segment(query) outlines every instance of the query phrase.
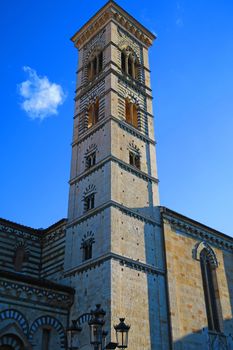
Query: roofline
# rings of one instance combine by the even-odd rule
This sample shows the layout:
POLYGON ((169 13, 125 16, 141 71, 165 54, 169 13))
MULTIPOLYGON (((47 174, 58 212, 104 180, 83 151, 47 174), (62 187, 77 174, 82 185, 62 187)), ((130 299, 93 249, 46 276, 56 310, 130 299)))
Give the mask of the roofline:
POLYGON ((75 37, 86 27, 84 26, 88 26, 93 19, 97 16, 107 7, 111 4, 115 6, 121 11, 125 14, 132 20, 136 22, 138 26, 142 28, 152 40, 154 40, 158 37, 155 35, 149 30, 144 26, 137 20, 124 9, 114 1, 113 0, 109 0, 106 4, 101 7, 88 21, 82 26, 80 28, 71 38, 70 40, 73 42, 75 41, 75 37))
POLYGON ((27 226, 2 218, 0 218, 0 224, 11 226, 13 228, 18 229, 35 234, 41 234, 46 233, 57 227, 67 223, 67 219, 65 218, 62 219, 53 224, 48 227, 44 229, 37 229, 27 226))
POLYGON ((183 220, 188 221, 194 225, 196 225, 200 226, 205 230, 211 231, 211 232, 220 236, 233 242, 233 237, 230 236, 217 230, 210 227, 195 220, 183 215, 168 208, 163 206, 160 206, 160 212, 163 214, 168 214, 178 217, 183 220))
POLYGON ((41 279, 18 273, 0 270, 0 277, 20 282, 23 282, 45 288, 52 289, 58 291, 65 292, 73 295, 76 293, 75 292, 74 288, 60 284, 45 279, 41 279))

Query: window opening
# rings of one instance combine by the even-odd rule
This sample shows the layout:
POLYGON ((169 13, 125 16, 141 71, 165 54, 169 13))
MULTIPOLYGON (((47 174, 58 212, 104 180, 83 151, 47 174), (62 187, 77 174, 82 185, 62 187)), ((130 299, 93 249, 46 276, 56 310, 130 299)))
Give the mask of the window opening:
POLYGON ((88 169, 95 165, 96 163, 96 152, 94 152, 92 153, 86 157, 86 168, 88 169))
POLYGON ((83 260, 88 260, 92 258, 92 245, 90 241, 89 243, 84 246, 83 249, 83 260))
POLYGON ((94 208, 95 204, 95 195, 94 193, 90 195, 85 197, 84 202, 84 210, 87 211, 88 211, 94 208))
POLYGON ((101 51, 99 55, 99 71, 100 73, 103 69, 103 52, 101 51))
POLYGON ((136 128, 138 128, 138 115, 137 106, 129 101, 127 98, 125 101, 125 114, 126 122, 127 122, 131 124, 136 128))
POLYGON ((93 55, 89 62, 87 66, 88 68, 88 80, 90 81, 98 75, 103 69, 103 53, 102 51, 100 52, 96 52, 94 56, 93 55))
POLYGON ((42 345, 41 350, 49 350, 50 337, 51 331, 52 330, 48 329, 44 328, 42 331, 42 345))
POLYGON ((134 79, 138 79, 138 65, 139 67, 138 61, 134 53, 131 52, 126 50, 121 52, 121 68, 122 72, 127 74, 131 76, 134 79))
POLYGON ((216 268, 211 263, 210 258, 206 249, 203 249, 200 255, 200 260, 202 276, 204 292, 206 308, 207 315, 208 325, 209 330, 217 332, 220 332, 220 326, 218 308, 217 302, 218 294, 218 289, 216 272, 216 268))
POLYGON ((128 60, 128 73, 131 77, 133 74, 133 66, 132 57, 130 56, 128 60))
POLYGON ((97 98, 96 102, 91 104, 88 110, 88 128, 92 127, 92 126, 98 122, 99 114, 99 101, 97 98))
POLYGON ((131 165, 139 169, 140 169, 140 155, 136 153, 130 151, 129 154, 129 161, 130 165, 131 165))
POLYGON ((121 55, 121 68, 124 73, 126 73, 126 56, 124 52, 122 52, 121 55))

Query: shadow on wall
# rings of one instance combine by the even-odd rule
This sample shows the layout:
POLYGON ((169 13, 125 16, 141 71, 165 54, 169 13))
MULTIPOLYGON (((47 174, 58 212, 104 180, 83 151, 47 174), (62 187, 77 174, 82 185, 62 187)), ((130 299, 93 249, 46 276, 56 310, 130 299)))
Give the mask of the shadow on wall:
MULTIPOLYGON (((229 334, 220 333, 216 333, 208 330, 208 328, 203 328, 196 332, 188 335, 173 343, 173 350, 233 350, 233 335, 229 334)), ((224 321, 224 330, 232 326, 233 319, 224 321)))

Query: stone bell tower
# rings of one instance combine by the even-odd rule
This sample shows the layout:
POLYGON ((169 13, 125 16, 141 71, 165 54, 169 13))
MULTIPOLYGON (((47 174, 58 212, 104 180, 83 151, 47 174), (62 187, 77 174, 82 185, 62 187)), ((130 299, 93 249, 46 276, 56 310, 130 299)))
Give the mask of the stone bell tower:
MULTIPOLYGON (((78 51, 79 59, 78 63, 73 138, 67 236, 66 241, 65 278, 76 290, 76 298, 71 315, 71 319, 87 313, 99 302, 106 311, 106 329, 108 333, 107 342, 115 341, 113 325, 119 322, 119 317, 124 317, 131 326, 129 337, 129 350, 143 350, 168 349, 168 326, 165 287, 163 247, 158 207, 159 203, 152 104, 148 50, 156 37, 112 0, 105 5, 71 38, 78 51)), ((80 335, 80 349, 90 350, 89 335, 83 316, 82 323, 83 330, 80 335)))

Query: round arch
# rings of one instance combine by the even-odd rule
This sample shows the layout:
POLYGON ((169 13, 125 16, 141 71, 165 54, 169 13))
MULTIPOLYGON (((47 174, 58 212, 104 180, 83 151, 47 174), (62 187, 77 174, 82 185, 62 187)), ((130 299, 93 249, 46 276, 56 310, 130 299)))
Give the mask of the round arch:
POLYGON ((18 324, 22 330, 25 335, 27 336, 29 331, 29 326, 27 321, 24 315, 20 312, 14 309, 8 309, 0 312, 0 322, 6 320, 15 320, 18 324))
POLYGON ((24 350, 24 346, 23 343, 20 338, 13 334, 6 334, 1 337, 0 338, 0 350, 24 350))
POLYGON ((201 254, 203 250, 206 250, 208 258, 210 262, 213 267, 217 268, 219 264, 218 265, 218 261, 216 255, 214 251, 207 242, 206 242, 203 241, 196 244, 193 250, 193 258, 199 261, 200 261, 201 254))
POLYGON ((29 334, 29 340, 32 344, 33 336, 37 331, 40 327, 47 326, 49 326, 57 331, 58 335, 59 334, 61 350, 65 348, 65 332, 63 327, 60 321, 59 322, 56 318, 49 316, 42 316, 35 320, 31 326, 29 334))

